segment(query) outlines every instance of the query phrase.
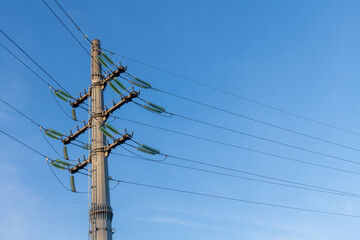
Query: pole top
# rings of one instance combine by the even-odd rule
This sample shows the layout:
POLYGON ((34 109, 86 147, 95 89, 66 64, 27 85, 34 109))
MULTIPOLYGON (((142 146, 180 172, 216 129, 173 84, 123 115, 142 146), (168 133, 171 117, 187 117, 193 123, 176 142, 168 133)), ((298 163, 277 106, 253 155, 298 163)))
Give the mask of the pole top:
POLYGON ((93 41, 92 39, 92 44, 96 45, 100 45, 100 40, 96 39, 94 39, 93 41))

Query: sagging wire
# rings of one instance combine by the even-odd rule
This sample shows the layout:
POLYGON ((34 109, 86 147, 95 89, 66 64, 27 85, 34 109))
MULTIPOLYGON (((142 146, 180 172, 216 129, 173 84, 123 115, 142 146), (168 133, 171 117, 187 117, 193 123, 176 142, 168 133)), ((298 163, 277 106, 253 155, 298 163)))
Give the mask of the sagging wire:
POLYGON ((55 172, 52 168, 49 163, 49 159, 47 157, 46 160, 48 166, 52 173, 55 177, 56 179, 60 184, 63 188, 71 192, 81 194, 87 194, 87 192, 84 192, 74 191, 71 189, 70 189, 63 184, 55 172))
MULTIPOLYGON (((49 163, 50 162, 53 166, 58 167, 62 169, 66 169, 66 167, 65 165, 61 165, 61 161, 54 160, 50 158, 44 154, 39 151, 28 145, 16 138, 7 133, 0 129, 0 132, 24 146, 29 149, 33 151, 39 155, 45 158, 49 168, 57 180, 61 185, 65 189, 69 191, 74 192, 66 187, 60 180, 56 174, 51 167, 49 163)), ((81 192, 75 192, 78 193, 83 193, 81 192)))
MULTIPOLYGON (((65 160, 70 161, 76 161, 78 160, 67 159, 59 153, 45 136, 43 132, 43 129, 41 126, 40 129, 41 134, 48 144, 59 157, 65 160)), ((44 129, 45 132, 47 130, 45 129, 44 129)))
POLYGON ((79 120, 75 119, 66 112, 65 110, 58 101, 52 89, 53 89, 50 85, 50 91, 53 97, 57 104, 65 115, 72 120, 78 122, 82 122, 79 120))
MULTIPOLYGON (((15 58, 27 68, 34 74, 42 81, 47 85, 51 88, 49 89, 56 89, 53 86, 38 74, 24 62, 12 52, 2 44, 0 42, 0 46, 2 47, 15 58)), ((61 107, 56 98, 54 98, 56 102, 65 114, 67 115, 67 114, 63 108, 61 107)))

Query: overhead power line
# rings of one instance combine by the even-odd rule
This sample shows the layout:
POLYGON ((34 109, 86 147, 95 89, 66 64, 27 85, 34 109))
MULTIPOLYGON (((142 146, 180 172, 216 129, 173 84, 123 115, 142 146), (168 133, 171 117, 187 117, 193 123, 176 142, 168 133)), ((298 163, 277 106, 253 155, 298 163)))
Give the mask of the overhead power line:
MULTIPOLYGON (((234 172, 252 176, 268 179, 286 183, 300 186, 328 191, 335 192, 343 194, 349 194, 348 192, 337 190, 319 186, 317 186, 310 184, 303 183, 285 179, 282 178, 269 176, 257 173, 255 173, 238 169, 227 167, 220 165, 213 164, 195 160, 177 156, 172 155, 164 153, 160 153, 160 155, 166 156, 168 158, 172 158, 180 160, 205 166, 234 172)), ((126 145, 130 146, 135 148, 137 147, 132 146, 129 144, 126 145)), ((125 148, 128 152, 129 150, 125 148)), ((353 195, 355 194, 351 193, 349 193, 353 195)), ((356 192, 355 195, 357 195, 356 192)))
POLYGON ((114 178, 114 181, 119 181, 122 183, 138 186, 150 188, 170 191, 175 192, 188 194, 195 195, 212 198, 225 200, 239 202, 252 204, 273 207, 301 211, 317 213, 347 217, 358 218, 360 218, 360 215, 356 215, 338 212, 326 211, 314 209, 305 208, 289 206, 285 205, 276 204, 265 202, 254 201, 245 199, 234 198, 211 194, 203 193, 192 191, 178 189, 166 187, 158 186, 147 184, 135 182, 120 180, 115 180, 114 178))
MULTIPOLYGON (((45 158, 47 162, 49 168, 56 179, 63 188, 71 192, 73 192, 72 190, 68 188, 64 185, 56 174, 53 170, 48 162, 48 160, 54 161, 54 160, 48 157, 44 154, 40 152, 32 147, 26 144, 22 141, 14 137, 0 129, 0 132, 24 146, 29 149, 41 156, 45 158)), ((77 191, 74 193, 87 194, 87 192, 79 192, 77 191)))
POLYGON ((128 60, 145 66, 164 73, 171 75, 176 77, 193 83, 203 87, 208 88, 227 95, 232 96, 239 99, 261 106, 292 116, 314 123, 344 132, 359 136, 360 136, 360 133, 340 127, 321 121, 308 117, 279 108, 259 101, 242 96, 238 94, 233 93, 227 90, 221 89, 199 81, 186 77, 182 75, 171 72, 155 66, 126 56, 107 49, 103 49, 103 50, 128 60))
MULTIPOLYGON (((244 147, 230 143, 227 143, 207 138, 190 134, 178 131, 168 129, 161 127, 156 126, 132 120, 123 118, 122 117, 112 116, 115 118, 126 121, 145 126, 158 129, 169 132, 193 138, 199 139, 205 141, 214 143, 231 147, 249 151, 278 158, 286 159, 298 162, 300 162, 304 163, 304 161, 301 161, 287 157, 286 157, 279 155, 258 150, 244 147)), ((320 155, 346 162, 360 165, 360 162, 359 162, 352 160, 334 156, 326 154, 321 154, 320 152, 320 155)))
POLYGON ((57 0, 54 0, 54 1, 57 5, 63 12, 74 25, 77 29, 90 44, 91 44, 91 40, 88 37, 80 28, 75 22, 73 19, 61 5, 57 0))
POLYGON ((42 1, 46 6, 59 21, 65 28, 69 33, 76 41, 86 53, 90 56, 92 55, 89 52, 81 43, 76 37, 65 24, 57 15, 47 3, 43 0, 42 1))
POLYGON ((24 146, 36 153, 45 158, 52 159, 48 157, 44 154, 40 152, 32 147, 31 147, 23 142, 7 133, 0 129, 0 130, 2 133, 10 138, 11 138, 19 143, 24 146))
MULTIPOLYGON (((354 150, 356 151, 360 151, 360 149, 332 141, 301 132, 297 131, 277 125, 270 123, 241 114, 218 107, 208 104, 192 99, 176 94, 163 90, 156 88, 152 88, 153 90, 172 96, 191 102, 210 108, 235 116, 265 125, 285 131, 302 136, 316 140, 330 144, 348 149, 354 150)), ((174 114, 172 115, 176 115, 178 114, 174 114)), ((182 116, 177 115, 180 117, 182 116)))
POLYGON ((38 74, 24 62, 19 58, 12 52, 6 47, 2 44, 0 42, 0 46, 2 47, 15 58, 27 68, 41 80, 47 85, 50 87, 52 87, 50 83, 48 82, 38 74))
MULTIPOLYGON (((334 158, 334 157, 334 156, 328 154, 305 148, 278 141, 248 133, 233 129, 222 126, 196 119, 182 115, 173 113, 169 113, 180 118, 188 120, 199 123, 205 125, 213 127, 231 132, 243 135, 244 136, 250 137, 261 140, 265 141, 284 146, 296 149, 303 151, 312 153, 328 157, 334 158)), ((360 149, 354 148, 350 148, 353 150, 360 151, 360 149)), ((338 158, 339 157, 335 157, 335 158, 338 158)))
POLYGON ((20 114, 24 117, 26 118, 33 123, 39 127, 42 128, 42 126, 26 115, 24 114, 20 111, 8 103, 2 99, 0 97, 0 101, 1 101, 8 106, 20 114))
POLYGON ((57 81, 45 70, 26 52, 11 38, 4 32, 1 29, 0 32, 10 41, 22 52, 38 67, 51 79, 64 91, 69 94, 63 86, 57 81))
POLYGON ((231 174, 215 171, 192 167, 171 163, 160 161, 149 159, 149 158, 133 156, 122 154, 117 153, 113 153, 113 154, 126 157, 149 162, 156 163, 161 165, 170 166, 186 169, 213 174, 217 175, 230 177, 240 179, 252 181, 262 183, 292 188, 304 190, 317 192, 330 194, 339 195, 350 197, 360 198, 360 195, 358 194, 348 192, 344 192, 331 189, 327 190, 320 190, 322 189, 312 185, 311 184, 311 188, 309 187, 304 187, 293 185, 275 182, 258 179, 251 178, 237 175, 231 174))
MULTIPOLYGON (((57 104, 61 109, 66 116, 75 121, 64 109, 59 103, 55 97, 51 89, 56 90, 52 85, 38 74, 30 67, 18 57, 11 51, 2 44, 0 42, 0 46, 2 47, 15 58, 27 68, 34 74, 42 81, 47 85, 48 85, 53 96, 57 104)), ((31 60, 44 72, 61 88, 67 93, 70 95, 67 90, 63 87, 50 75, 39 65, 35 62, 34 61, 30 56, 11 39, 9 40, 13 42, 13 44, 16 46, 31 60)), ((81 106, 80 107, 80 108, 86 111, 88 111, 88 110, 81 106)), ((83 103, 87 106, 89 105, 87 103, 83 103)), ((71 98, 75 100, 72 96, 71 98)))

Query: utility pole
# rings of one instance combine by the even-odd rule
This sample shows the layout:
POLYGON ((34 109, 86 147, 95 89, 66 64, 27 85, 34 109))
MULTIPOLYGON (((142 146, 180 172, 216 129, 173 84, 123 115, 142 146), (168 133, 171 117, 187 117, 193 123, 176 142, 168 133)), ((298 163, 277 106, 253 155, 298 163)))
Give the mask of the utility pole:
MULTIPOLYGON (((105 53, 101 52, 100 41, 96 39, 91 43, 91 86, 89 90, 80 93, 80 97, 69 102, 73 109, 73 111, 87 100, 90 100, 91 110, 90 118, 86 124, 84 121, 80 123, 61 138, 64 148, 73 141, 77 141, 77 138, 88 130, 91 130, 91 142, 86 148, 90 147, 91 151, 89 156, 75 165, 70 165, 64 161, 54 165, 65 170, 69 165, 68 170, 71 174, 70 180, 72 187, 72 191, 76 192, 73 175, 91 164, 91 170, 89 173, 91 177, 91 184, 90 188, 91 204, 89 207, 90 236, 92 240, 112 240, 113 229, 112 224, 113 213, 110 203, 110 197, 108 163, 107 158, 113 149, 127 141, 132 139, 133 135, 127 133, 125 128, 123 133, 106 122, 110 115, 123 106, 139 96, 140 92, 136 92, 133 88, 130 90, 126 88, 115 78, 126 72, 126 67, 121 66, 121 64, 114 64, 110 58, 105 53), (116 89, 121 98, 115 98, 112 102, 112 106, 108 106, 104 107, 104 99, 103 92, 107 85, 114 88, 112 81, 123 86, 123 90, 129 94, 127 95, 120 94, 120 90, 116 89), (105 65, 108 69, 107 73, 102 74, 102 65, 105 65), (102 56, 112 65, 110 69, 106 64, 102 56), (121 136, 116 139, 108 130, 121 136)), ((142 149, 145 152, 150 150, 142 149)))
POLYGON ((91 125, 91 137, 92 155, 90 156, 92 165, 91 204, 90 212, 91 236, 92 240, 112 240, 112 219, 113 215, 110 203, 109 181, 108 168, 108 161, 106 156, 105 158, 105 136, 100 130, 103 124, 103 113, 104 109, 102 83, 101 65, 97 57, 100 53, 100 41, 96 39, 92 41, 91 58, 91 88, 90 92, 91 100, 91 118, 89 121, 91 125))

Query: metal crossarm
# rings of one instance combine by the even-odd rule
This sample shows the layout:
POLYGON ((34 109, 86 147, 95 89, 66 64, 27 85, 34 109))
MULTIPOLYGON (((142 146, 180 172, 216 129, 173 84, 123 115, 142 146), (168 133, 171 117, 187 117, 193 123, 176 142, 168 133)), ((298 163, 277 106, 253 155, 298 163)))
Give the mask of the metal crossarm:
POLYGON ((112 113, 119 108, 125 104, 132 101, 135 98, 141 93, 133 91, 129 93, 131 94, 124 97, 122 97, 121 101, 115 104, 110 108, 105 111, 104 110, 103 119, 104 121, 109 117, 111 113, 112 113))
POLYGON ((84 161, 79 163, 73 167, 69 169, 69 172, 72 174, 76 173, 80 170, 85 168, 90 162, 90 160, 88 159, 84 161))
POLYGON ((62 139, 62 143, 66 145, 70 143, 83 133, 88 129, 89 129, 89 123, 87 124, 84 123, 84 126, 81 128, 80 129, 78 124, 76 127, 77 131, 74 133, 73 134, 71 130, 70 132, 70 136, 69 134, 66 138, 62 139))
POLYGON ((111 144, 108 145, 105 150, 105 157, 108 157, 112 149, 116 148, 117 146, 122 144, 131 139, 133 135, 131 133, 131 135, 127 133, 123 135, 122 136, 122 137, 117 139, 111 144))
POLYGON ((84 90, 85 94, 83 95, 82 96, 80 92, 80 97, 76 99, 74 100, 76 101, 70 102, 70 105, 74 108, 76 108, 86 100, 88 100, 86 99, 90 96, 89 92, 86 92, 86 90, 84 90))
POLYGON ((102 81, 102 89, 104 89, 109 81, 110 81, 116 77, 120 76, 120 74, 125 72, 126 71, 126 67, 120 66, 110 74, 102 81))

